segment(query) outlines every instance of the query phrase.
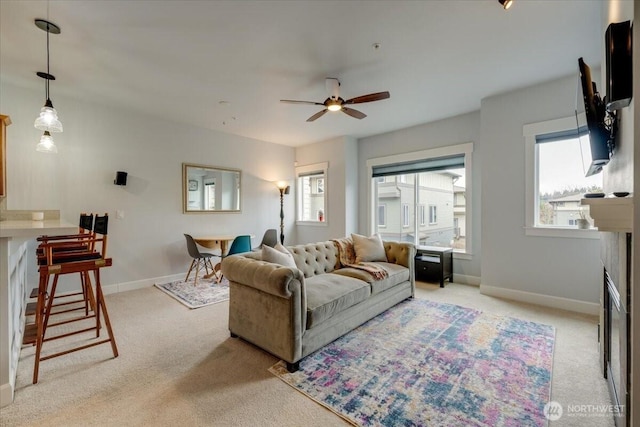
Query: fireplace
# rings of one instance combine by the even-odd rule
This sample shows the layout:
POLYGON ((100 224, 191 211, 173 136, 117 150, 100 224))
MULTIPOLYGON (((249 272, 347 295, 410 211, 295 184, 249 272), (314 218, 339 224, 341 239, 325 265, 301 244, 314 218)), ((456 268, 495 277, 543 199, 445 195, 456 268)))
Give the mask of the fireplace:
POLYGON ((631 234, 626 234, 626 241, 618 247, 618 263, 607 263, 623 267, 615 272, 604 269, 603 291, 604 329, 602 346, 603 354, 603 367, 604 375, 607 380, 612 402, 618 409, 617 414, 614 418, 616 427, 624 427, 629 426, 630 393, 630 324, 630 272, 631 234))
POLYGON ((613 403, 620 412, 614 419, 617 427, 629 427, 633 416, 635 426, 640 416, 638 390, 631 390, 631 379, 632 365, 635 361, 631 357, 632 348, 631 331, 631 313, 639 308, 632 307, 632 301, 638 297, 632 287, 631 272, 632 266, 631 249, 634 218, 633 196, 626 197, 607 197, 595 199, 582 199, 581 204, 590 206, 590 215, 594 220, 594 224, 600 232, 602 261, 604 265, 601 299, 600 325, 601 329, 600 343, 601 366, 608 383, 613 403))

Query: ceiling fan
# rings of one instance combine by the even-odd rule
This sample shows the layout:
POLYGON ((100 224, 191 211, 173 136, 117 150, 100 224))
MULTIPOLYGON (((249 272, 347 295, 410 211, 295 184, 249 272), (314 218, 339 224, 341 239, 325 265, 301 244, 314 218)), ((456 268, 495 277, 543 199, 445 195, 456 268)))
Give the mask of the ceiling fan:
POLYGON ((327 78, 325 82, 327 90, 330 95, 324 102, 301 101, 293 100, 281 100, 280 102, 286 103, 318 105, 324 106, 325 108, 307 119, 307 122, 312 122, 319 118, 329 111, 336 112, 341 111, 350 116, 359 119, 365 118, 366 114, 354 109, 347 107, 347 105, 371 102, 390 98, 389 91, 368 94, 345 100, 339 96, 339 89, 340 83, 337 78, 327 78))

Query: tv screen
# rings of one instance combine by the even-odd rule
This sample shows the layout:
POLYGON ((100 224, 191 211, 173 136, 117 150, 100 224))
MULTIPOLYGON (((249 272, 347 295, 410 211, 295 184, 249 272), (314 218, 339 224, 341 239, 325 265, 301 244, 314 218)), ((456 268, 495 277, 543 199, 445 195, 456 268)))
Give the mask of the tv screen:
POLYGON ((599 173, 602 169, 610 160, 610 150, 609 145, 610 133, 605 124, 605 105, 598 93, 596 85, 591 78, 591 72, 589 67, 583 60, 583 58, 579 58, 579 69, 588 131, 591 151, 591 164, 585 176, 590 176, 599 173))

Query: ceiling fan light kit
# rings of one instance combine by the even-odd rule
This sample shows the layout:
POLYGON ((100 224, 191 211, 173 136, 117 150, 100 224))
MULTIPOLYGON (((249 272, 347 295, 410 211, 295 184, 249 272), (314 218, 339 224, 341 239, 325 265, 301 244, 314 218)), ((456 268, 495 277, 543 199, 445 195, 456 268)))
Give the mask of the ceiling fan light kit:
POLYGON ((330 95, 324 102, 301 101, 295 100, 281 100, 282 103, 304 104, 311 105, 318 105, 326 107, 306 120, 311 123, 329 111, 334 112, 341 111, 346 114, 357 119, 362 119, 366 117, 366 114, 354 109, 346 107, 346 105, 357 104, 377 101, 390 98, 390 95, 388 91, 369 94, 345 100, 339 96, 339 91, 340 83, 338 79, 334 78, 328 78, 325 80, 326 88, 330 95))

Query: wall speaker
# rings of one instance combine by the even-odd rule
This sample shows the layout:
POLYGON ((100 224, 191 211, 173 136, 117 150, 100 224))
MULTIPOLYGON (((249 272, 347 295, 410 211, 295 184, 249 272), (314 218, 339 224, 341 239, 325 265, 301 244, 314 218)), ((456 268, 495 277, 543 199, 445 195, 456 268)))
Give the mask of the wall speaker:
POLYGON ((114 184, 117 185, 126 186, 128 173, 123 171, 117 171, 116 175, 116 179, 114 180, 114 184))
POLYGON ((632 29, 631 21, 626 21, 619 23, 613 23, 608 26, 605 35, 606 63, 606 83, 607 87, 606 98, 606 106, 608 111, 614 111, 625 107, 629 105, 632 97, 632 29))

